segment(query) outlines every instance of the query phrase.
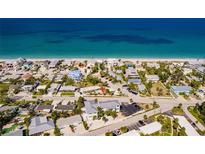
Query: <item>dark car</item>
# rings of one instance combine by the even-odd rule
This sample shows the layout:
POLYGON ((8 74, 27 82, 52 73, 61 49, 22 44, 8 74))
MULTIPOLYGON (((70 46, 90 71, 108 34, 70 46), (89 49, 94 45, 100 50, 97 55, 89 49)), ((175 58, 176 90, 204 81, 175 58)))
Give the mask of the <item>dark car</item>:
POLYGON ((138 121, 139 124, 144 126, 146 124, 141 120, 138 121))

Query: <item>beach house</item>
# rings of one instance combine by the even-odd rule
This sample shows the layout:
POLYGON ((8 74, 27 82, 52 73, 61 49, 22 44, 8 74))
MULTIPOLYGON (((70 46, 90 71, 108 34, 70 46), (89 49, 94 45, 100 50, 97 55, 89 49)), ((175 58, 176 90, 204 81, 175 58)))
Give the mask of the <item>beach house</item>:
POLYGON ((159 69, 157 68, 160 68, 160 65, 158 63, 154 62, 152 63, 147 63, 147 67, 159 69))
POLYGON ((70 71, 68 75, 69 77, 77 81, 80 81, 81 80, 83 76, 81 71, 79 70, 73 70, 75 71, 70 71))
POLYGON ((56 68, 57 64, 58 66, 59 61, 57 60, 52 60, 49 65, 49 68, 56 68))

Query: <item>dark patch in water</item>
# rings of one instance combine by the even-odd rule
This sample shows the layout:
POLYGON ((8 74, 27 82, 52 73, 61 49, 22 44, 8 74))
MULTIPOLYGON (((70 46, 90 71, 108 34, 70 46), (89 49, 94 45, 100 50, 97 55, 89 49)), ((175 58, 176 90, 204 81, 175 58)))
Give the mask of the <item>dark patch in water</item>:
POLYGON ((46 43, 55 44, 63 43, 65 41, 60 39, 58 40, 46 40, 46 43))
POLYGON ((150 38, 137 35, 118 35, 107 34, 103 35, 97 35, 84 37, 84 38, 94 42, 105 41, 117 43, 118 42, 124 42, 138 44, 172 44, 175 42, 173 41, 168 39, 162 38, 150 38))

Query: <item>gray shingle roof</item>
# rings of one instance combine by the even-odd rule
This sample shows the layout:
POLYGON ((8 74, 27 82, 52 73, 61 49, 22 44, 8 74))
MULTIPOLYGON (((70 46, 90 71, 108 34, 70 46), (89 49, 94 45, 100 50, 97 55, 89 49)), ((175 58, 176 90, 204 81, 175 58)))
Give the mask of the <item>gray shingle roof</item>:
POLYGON ((39 133, 49 130, 54 129, 54 124, 53 120, 49 120, 49 122, 46 117, 33 117, 35 118, 31 119, 31 123, 29 127, 29 135, 33 135, 39 133))
POLYGON ((80 116, 81 115, 74 115, 76 116, 72 116, 67 118, 61 118, 57 121, 57 125, 61 128, 69 125, 72 125, 76 123, 80 123, 82 120, 80 116))
POLYGON ((100 102, 95 102, 95 100, 91 101, 86 101, 84 102, 87 115, 88 114, 92 114, 97 112, 97 107, 100 107, 107 110, 111 110, 115 109, 121 105, 121 103, 117 100, 112 100, 100 102))
POLYGON ((72 104, 68 105, 57 105, 55 109, 58 110, 64 110, 62 111, 69 110, 74 110, 75 109, 75 105, 70 105, 72 104))
POLYGON ((52 105, 40 105, 36 107, 36 110, 48 110, 46 109, 51 110, 52 110, 54 106, 52 105))

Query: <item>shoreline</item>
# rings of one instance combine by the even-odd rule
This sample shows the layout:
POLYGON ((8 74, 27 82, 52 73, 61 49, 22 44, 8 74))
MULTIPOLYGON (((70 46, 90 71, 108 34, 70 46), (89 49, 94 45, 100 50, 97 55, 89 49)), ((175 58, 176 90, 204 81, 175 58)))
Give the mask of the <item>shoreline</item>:
MULTIPOLYGON (((200 62, 205 62, 205 58, 119 58, 121 57, 117 58, 113 57, 103 58, 96 58, 98 57, 94 58, 95 57, 91 58, 85 58, 81 57, 77 58, 73 57, 74 58, 24 58, 26 59, 30 61, 39 61, 52 60, 50 61, 56 60, 60 60, 77 61, 82 61, 89 60, 87 61, 104 60, 109 60, 109 61, 113 60, 117 60, 121 59, 123 61, 150 61, 152 62, 163 61, 174 62, 172 61, 181 62, 187 61, 200 62)), ((3 61, 16 61, 18 58, 0 58, 0 62, 3 61)), ((20 56, 19 59, 20 58, 21 58, 20 56)), ((23 58, 25 57, 22 57, 23 58)))

